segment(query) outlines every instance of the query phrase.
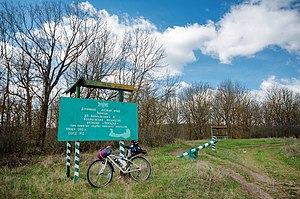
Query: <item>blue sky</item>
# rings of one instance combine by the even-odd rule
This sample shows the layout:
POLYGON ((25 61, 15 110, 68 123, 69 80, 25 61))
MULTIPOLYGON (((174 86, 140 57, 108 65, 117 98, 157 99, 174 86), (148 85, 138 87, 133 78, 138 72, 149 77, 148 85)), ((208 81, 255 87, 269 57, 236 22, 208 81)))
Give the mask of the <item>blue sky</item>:
MULTIPOLYGON (((114 30, 118 31, 124 27, 138 26, 151 30, 161 43, 166 47, 168 70, 172 75, 181 75, 182 85, 188 85, 194 82, 206 82, 215 87, 224 80, 230 79, 241 83, 251 90, 264 90, 276 86, 286 87, 300 93, 300 0, 202 0, 91 0, 87 1, 80 1, 85 9, 95 12, 103 12, 110 21, 114 30), (131 23, 124 23, 129 19, 131 23)), ((65 0, 66 3, 71 3, 71 0, 65 0)))
MULTIPOLYGON (((233 0, 184 0, 148 0, 90 0, 89 3, 98 10, 106 10, 109 14, 118 16, 121 21, 124 16, 132 19, 142 18, 155 26, 157 32, 166 37, 169 35, 175 40, 190 43, 183 35, 188 35, 189 29, 193 29, 193 25, 198 25, 198 33, 202 34, 200 29, 210 23, 214 23, 214 29, 220 28, 219 35, 222 35, 221 29, 228 29, 232 28, 233 33, 224 33, 224 36, 215 36, 218 38, 211 39, 216 41, 211 48, 217 48, 208 51, 206 46, 199 45, 190 48, 184 45, 172 44, 172 39, 167 39, 167 46, 177 48, 184 47, 183 53, 193 53, 194 58, 185 58, 183 55, 183 62, 174 67, 174 71, 180 75, 182 80, 188 84, 199 81, 207 82, 215 87, 222 81, 228 79, 240 82, 250 89, 259 90, 263 88, 262 84, 267 85, 274 86, 275 84, 287 87, 297 91, 300 84, 300 1, 284 0, 255 0, 251 1, 233 0), (248 29, 251 31, 252 26, 262 26, 248 36, 247 34, 246 39, 241 39, 241 43, 234 41, 230 45, 226 45, 227 40, 230 43, 226 37, 235 37, 234 31, 237 30, 236 37, 243 38, 248 29), (245 52, 240 52, 227 53, 226 48, 236 47, 242 51, 246 48, 245 52), (178 37, 170 32, 175 32, 180 28, 187 33, 178 34, 178 37), (290 28, 285 29, 286 23, 293 23, 294 29, 290 28), (223 43, 223 47, 218 48, 218 42, 223 43), (257 47, 251 48, 252 43, 257 43, 257 47), (243 26, 240 31, 238 25, 243 26), (244 16, 247 21, 242 21, 244 16), (263 30, 266 27, 271 30, 263 30), (262 35, 258 32, 262 29, 262 35), (226 55, 222 59, 222 53, 226 55), (241 19, 241 22, 234 22, 241 19), (295 44, 295 47, 288 47, 295 44), (274 23, 277 19, 279 23, 274 23), (170 35, 165 33, 169 31, 170 35), (244 13, 250 12, 248 15, 244 13)), ((203 42, 208 42, 199 36, 195 41, 199 40, 203 42)))
POLYGON ((160 30, 164 30, 169 27, 176 26, 184 26, 188 24, 197 23, 206 23, 207 19, 214 20, 218 20, 231 7, 229 6, 235 4, 239 1, 228 1, 216 0, 210 1, 184 0, 153 0, 149 1, 145 0, 124 0, 126 1, 118 0, 90 0, 89 2, 97 8, 100 9, 105 9, 112 14, 116 14, 120 16, 126 13, 131 17, 135 17, 134 18, 142 16, 157 25, 160 30))

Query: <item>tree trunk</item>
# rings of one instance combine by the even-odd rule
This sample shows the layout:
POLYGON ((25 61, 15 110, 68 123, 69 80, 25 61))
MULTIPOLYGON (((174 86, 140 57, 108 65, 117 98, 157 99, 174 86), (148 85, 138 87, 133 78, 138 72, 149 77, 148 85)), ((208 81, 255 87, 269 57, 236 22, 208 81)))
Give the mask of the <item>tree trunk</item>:
POLYGON ((26 103, 26 121, 27 131, 30 143, 33 138, 32 131, 32 97, 29 92, 29 89, 26 89, 27 96, 26 103))
POLYGON ((47 122, 48 109, 49 105, 50 92, 47 86, 45 86, 44 94, 44 98, 41 102, 40 115, 39 130, 39 136, 37 146, 42 150, 44 149, 45 145, 46 132, 47 122))

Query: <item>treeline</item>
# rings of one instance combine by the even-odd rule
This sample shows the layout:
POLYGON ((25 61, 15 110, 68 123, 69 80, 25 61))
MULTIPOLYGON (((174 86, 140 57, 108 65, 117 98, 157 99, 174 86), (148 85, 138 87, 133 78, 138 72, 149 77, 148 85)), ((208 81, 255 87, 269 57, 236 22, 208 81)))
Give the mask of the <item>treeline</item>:
MULTIPOLYGON (((0 9, 0 141, 0 149, 3 154, 7 153, 48 151, 55 152, 64 151, 65 143, 57 143, 57 127, 59 111, 59 97, 64 94, 65 90, 81 77, 87 79, 132 85, 136 88, 134 92, 125 96, 126 101, 138 103, 139 107, 139 130, 140 140, 143 144, 152 146, 165 144, 181 139, 197 139, 208 138, 210 134, 210 125, 217 124, 223 124, 228 126, 230 138, 262 137, 277 136, 299 136, 300 116, 300 96, 290 90, 280 88, 274 89, 265 94, 266 98, 259 101, 253 97, 247 89, 239 83, 228 80, 221 82, 218 89, 212 89, 208 84, 200 82, 194 84, 190 87, 179 92, 178 79, 161 74, 162 79, 158 77, 160 69, 165 66, 164 59, 166 55, 163 47, 149 31, 145 30, 140 26, 124 29, 123 35, 117 34, 109 27, 109 23, 105 14, 84 9, 80 3, 74 3, 67 5, 60 2, 52 1, 31 5, 2 2, 0 9)), ((88 88, 81 91, 81 98, 117 100, 118 92, 88 88)), ((99 143, 87 142, 82 145, 83 150, 98 147, 99 143)))
POLYGON ((226 125, 228 129, 228 134, 229 138, 250 138, 273 137, 300 137, 300 95, 292 91, 285 88, 273 88, 263 93, 261 98, 254 96, 252 92, 247 89, 240 83, 229 80, 225 80, 218 85, 218 89, 213 89, 206 83, 201 82, 195 83, 190 87, 185 89, 179 94, 164 100, 159 100, 155 102, 155 98, 148 97, 141 105, 141 113, 151 118, 157 118, 161 117, 162 119, 156 119, 153 123, 146 117, 140 118, 140 123, 143 129, 147 129, 144 135, 146 139, 152 140, 161 144, 168 143, 180 139, 210 139, 210 127, 213 125, 226 125), (143 121, 143 118, 147 119, 143 121))

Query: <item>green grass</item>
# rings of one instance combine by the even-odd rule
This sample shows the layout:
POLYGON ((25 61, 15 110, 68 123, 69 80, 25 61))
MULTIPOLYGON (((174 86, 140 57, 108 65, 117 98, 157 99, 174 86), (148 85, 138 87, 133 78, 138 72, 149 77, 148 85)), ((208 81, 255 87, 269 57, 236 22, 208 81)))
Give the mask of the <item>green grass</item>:
MULTIPOLYGON (((300 179, 300 171, 299 140, 293 139, 270 139, 250 139, 228 140, 221 141, 217 143, 217 153, 213 153, 210 147, 199 151, 199 160, 195 161, 184 158, 177 158, 176 156, 188 150, 188 148, 196 148, 209 140, 203 140, 191 141, 154 148, 148 148, 149 153, 146 157, 152 165, 152 173, 150 179, 146 182, 142 183, 138 183, 127 178, 123 178, 119 179, 119 172, 115 172, 112 182, 106 187, 99 189, 92 188, 88 183, 85 176, 88 165, 96 158, 96 151, 93 153, 82 153, 80 163, 80 178, 76 185, 72 178, 68 179, 65 174, 65 159, 64 154, 47 156, 40 156, 36 158, 29 164, 25 166, 12 168, 0 168, 0 198, 253 198, 243 188, 239 183, 222 171, 223 168, 231 169, 240 174, 251 182, 255 182, 248 173, 230 163, 246 166, 252 170, 274 178, 291 197, 298 196, 298 190, 290 189, 283 184, 287 182, 295 186, 299 185, 300 179)), ((72 162, 71 175, 73 176, 74 157, 72 155, 72 162)))

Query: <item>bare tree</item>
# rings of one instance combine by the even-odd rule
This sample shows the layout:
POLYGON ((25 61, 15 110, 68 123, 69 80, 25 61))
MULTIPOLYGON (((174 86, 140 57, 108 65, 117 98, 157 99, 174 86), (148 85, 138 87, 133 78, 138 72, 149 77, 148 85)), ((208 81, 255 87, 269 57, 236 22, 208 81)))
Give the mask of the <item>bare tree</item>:
POLYGON ((34 66, 29 58, 25 54, 24 52, 21 52, 14 56, 13 64, 14 66, 12 70, 12 82, 14 86, 17 89, 10 91, 11 96, 12 95, 18 97, 21 102, 23 102, 25 111, 25 115, 24 119, 26 132, 28 133, 29 139, 29 140, 33 140, 34 139, 34 135, 32 133, 33 116, 32 111, 32 106, 34 95, 36 88, 37 87, 33 85, 37 74, 34 70, 34 66))
POLYGON ((172 78, 168 77, 164 80, 153 82, 145 82, 139 93, 137 101, 139 105, 139 123, 141 131, 141 139, 146 141, 148 145, 156 146, 161 144, 166 143, 172 142, 175 138, 176 132, 173 132, 168 129, 169 126, 174 124, 174 121, 169 118, 171 110, 172 112, 175 107, 170 107, 170 102, 173 101, 175 96, 176 80, 172 78))
MULTIPOLYGON (((98 81, 105 81, 113 76, 113 74, 116 70, 118 60, 120 55, 119 54, 117 45, 118 39, 112 32, 108 27, 103 19, 98 19, 99 30, 95 36, 93 43, 88 47, 81 57, 78 58, 71 66, 65 75, 66 80, 68 83, 77 81, 81 76, 85 79, 93 80, 98 81)), ((97 89, 90 88, 86 88, 81 91, 85 98, 108 99, 111 97, 106 96, 107 92, 97 89)))
POLYGON ((44 147, 48 110, 48 108, 52 101, 59 92, 59 89, 55 89, 62 75, 90 44, 94 40, 94 36, 98 29, 97 25, 91 25, 87 19, 88 15, 79 8, 78 4, 74 4, 67 6, 59 2, 43 2, 43 4, 36 4, 28 6, 24 5, 16 5, 3 4, 2 8, 6 13, 6 20, 9 24, 11 29, 14 34, 14 40, 16 44, 30 59, 38 75, 36 80, 40 85, 40 92, 36 92, 36 96, 40 99, 40 120, 39 127, 40 131, 37 146, 44 147))
POLYGON ((237 114, 238 110, 246 92, 246 91, 245 87, 240 84, 239 82, 235 82, 235 83, 230 80, 226 80, 222 82, 221 82, 218 89, 214 99, 214 105, 213 103, 214 111, 214 115, 220 115, 222 120, 221 123, 227 125, 228 131, 231 138, 239 136, 239 132, 233 132, 234 128, 234 127, 238 125, 237 118, 238 120, 237 114))
POLYGON ((135 88, 135 92, 129 97, 129 101, 136 102, 138 97, 139 93, 144 85, 149 81, 155 79, 155 76, 153 76, 153 72, 158 68, 164 67, 166 65, 162 62, 165 56, 165 52, 163 46, 158 44, 156 37, 152 35, 148 32, 137 28, 134 32, 129 32, 125 35, 121 44, 121 50, 119 62, 118 67, 119 71, 118 76, 118 83, 133 85, 135 88))
POLYGON ((211 117, 212 99, 212 92, 209 85, 206 83, 201 82, 199 83, 195 83, 190 87, 188 88, 180 95, 182 112, 186 125, 188 125, 191 135, 190 139, 195 139, 206 138, 209 133, 208 128, 211 117))
POLYGON ((283 132, 287 134, 284 136, 290 136, 289 133, 294 128, 299 127, 299 114, 300 116, 299 107, 299 96, 292 91, 284 88, 274 88, 269 90, 266 97, 266 101, 264 103, 265 117, 266 123, 269 127, 278 128, 283 132))
POLYGON ((236 107, 234 123, 234 129, 237 133, 236 132, 236 136, 241 137, 250 137, 251 135, 250 133, 254 130, 256 130, 252 128, 257 128, 262 125, 263 121, 262 116, 262 111, 260 104, 251 96, 249 92, 245 92, 245 93, 239 95, 239 100, 237 100, 236 107))
POLYGON ((10 107, 10 97, 9 93, 11 85, 11 69, 12 71, 11 60, 12 60, 14 55, 13 50, 9 44, 12 40, 11 33, 9 28, 9 24, 5 19, 6 13, 2 10, 0 10, 0 64, 0 71, 1 95, 0 93, 1 106, 0 104, 1 116, 0 114, 1 120, 0 127, 5 126, 10 126, 10 112, 8 111, 10 107))
POLYGON ((166 117, 165 121, 166 127, 166 132, 172 141, 176 139, 184 139, 185 137, 184 133, 182 128, 184 120, 182 112, 179 94, 180 88, 178 82, 179 84, 179 78, 177 77, 169 77, 166 81, 169 88, 169 91, 167 96, 165 99, 166 103, 166 117))

